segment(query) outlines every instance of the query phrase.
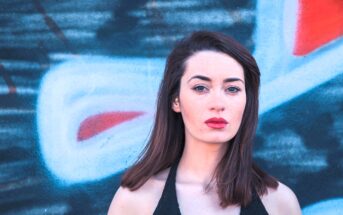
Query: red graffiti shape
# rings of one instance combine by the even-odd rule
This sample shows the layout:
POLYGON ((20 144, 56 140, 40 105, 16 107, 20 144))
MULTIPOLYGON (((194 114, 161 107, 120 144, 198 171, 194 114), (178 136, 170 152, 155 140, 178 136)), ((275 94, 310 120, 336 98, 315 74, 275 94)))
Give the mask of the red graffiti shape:
POLYGON ((295 46, 293 53, 298 56, 305 55, 312 51, 333 40, 343 35, 343 0, 299 0, 299 13, 297 23, 295 46))
POLYGON ((86 140, 110 128, 126 121, 128 121, 141 115, 145 113, 143 112, 107 112, 109 113, 104 113, 91 116, 85 119, 81 124, 79 128, 77 136, 77 140, 80 141, 86 140))

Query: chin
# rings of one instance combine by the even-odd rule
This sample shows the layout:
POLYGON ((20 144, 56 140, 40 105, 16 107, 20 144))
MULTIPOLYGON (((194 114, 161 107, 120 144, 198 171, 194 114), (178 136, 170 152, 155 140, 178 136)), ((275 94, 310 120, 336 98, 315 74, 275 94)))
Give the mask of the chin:
POLYGON ((220 144, 227 143, 233 138, 226 138, 219 137, 215 138, 209 138, 208 141, 205 141, 213 144, 220 144))

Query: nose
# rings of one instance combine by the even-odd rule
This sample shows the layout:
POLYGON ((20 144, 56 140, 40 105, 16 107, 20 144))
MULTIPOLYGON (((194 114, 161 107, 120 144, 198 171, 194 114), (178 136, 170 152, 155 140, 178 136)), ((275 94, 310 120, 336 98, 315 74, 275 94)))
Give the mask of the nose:
POLYGON ((209 106, 211 111, 221 112, 225 110, 225 100, 224 96, 221 91, 217 91, 212 93, 211 98, 209 102, 209 106))

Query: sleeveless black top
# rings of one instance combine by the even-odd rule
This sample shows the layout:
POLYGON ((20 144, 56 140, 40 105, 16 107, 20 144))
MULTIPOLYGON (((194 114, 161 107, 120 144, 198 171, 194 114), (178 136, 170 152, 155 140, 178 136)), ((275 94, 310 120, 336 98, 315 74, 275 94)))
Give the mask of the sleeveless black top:
MULTIPOLYGON (((162 193, 162 195, 154 212, 153 215, 181 215, 181 214, 178 203, 176 193, 175 181, 176 177, 176 173, 178 162, 177 162, 173 165, 172 165, 162 193)), ((268 215, 268 214, 259 197, 256 192, 254 192, 252 201, 245 207, 241 207, 240 215, 244 215, 268 215)))

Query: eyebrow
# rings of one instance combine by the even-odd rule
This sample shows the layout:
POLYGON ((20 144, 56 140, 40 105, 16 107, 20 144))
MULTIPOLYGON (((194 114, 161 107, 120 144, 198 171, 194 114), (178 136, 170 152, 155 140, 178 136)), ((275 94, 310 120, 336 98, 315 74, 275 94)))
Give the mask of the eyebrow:
MULTIPOLYGON (((196 75, 192 77, 186 82, 192 81, 191 80, 196 78, 199 79, 206 81, 211 82, 211 79, 205 76, 200 75, 196 75)), ((228 78, 224 79, 223 83, 232 82, 239 81, 243 83, 244 85, 245 83, 245 82, 239 78, 228 78)))

